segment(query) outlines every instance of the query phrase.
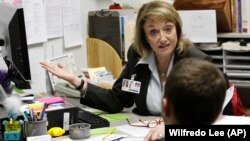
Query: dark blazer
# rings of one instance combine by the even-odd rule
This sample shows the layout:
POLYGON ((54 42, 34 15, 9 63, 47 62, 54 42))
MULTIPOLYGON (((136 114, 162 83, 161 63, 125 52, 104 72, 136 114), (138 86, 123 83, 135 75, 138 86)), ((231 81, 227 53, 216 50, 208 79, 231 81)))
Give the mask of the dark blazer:
MULTIPOLYGON (((123 108, 127 108, 131 107, 135 102, 136 108, 132 111, 141 115, 150 115, 148 108, 146 104, 146 99, 148 87, 150 80, 151 72, 147 64, 140 64, 135 66, 140 59, 141 58, 137 52, 131 47, 130 47, 127 55, 128 61, 126 66, 123 70, 120 76, 116 81, 113 86, 112 90, 103 89, 89 83, 86 91, 85 97, 81 98, 80 103, 91 107, 106 111, 111 113, 115 113, 119 112, 123 110, 123 108), (138 94, 127 92, 121 90, 122 84, 123 79, 131 79, 132 74, 136 74, 134 80, 141 82, 141 86, 140 93, 138 94)), ((195 48, 191 48, 186 55, 181 57, 175 53, 174 64, 180 60, 187 57, 194 57, 203 59, 208 60, 212 59, 207 55, 201 51, 195 48)))

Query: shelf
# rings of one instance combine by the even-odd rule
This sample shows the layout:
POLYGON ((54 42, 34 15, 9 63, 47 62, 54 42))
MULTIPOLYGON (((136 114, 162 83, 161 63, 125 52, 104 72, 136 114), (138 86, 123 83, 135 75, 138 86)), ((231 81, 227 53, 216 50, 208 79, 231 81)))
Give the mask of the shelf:
POLYGON ((222 69, 223 69, 224 66, 219 64, 215 64, 217 68, 222 69))
POLYGON ((223 56, 215 55, 210 55, 212 59, 223 59, 223 56))
POLYGON ((242 70, 250 69, 250 66, 244 65, 238 65, 234 64, 236 65, 230 64, 226 65, 225 66, 224 64, 225 68, 231 69, 229 68, 234 69, 244 69, 242 70))
POLYGON ((240 60, 250 60, 250 56, 225 56, 225 59, 240 60))
POLYGON ((229 72, 225 74, 229 75, 227 76, 230 77, 243 78, 250 78, 250 73, 241 73, 233 72, 229 72))
POLYGON ((212 47, 206 46, 208 47, 196 47, 199 49, 203 51, 222 51, 222 47, 212 47))
POLYGON ((250 34, 244 33, 220 33, 216 35, 218 36, 216 37, 221 38, 230 38, 228 39, 232 38, 236 38, 243 39, 241 38, 250 39, 250 34))
POLYGON ((245 88, 249 88, 250 84, 250 81, 241 81, 233 80, 229 80, 230 83, 232 83, 237 87, 245 88))
POLYGON ((243 88, 250 88, 250 47, 248 46, 240 46, 240 42, 238 41, 243 40, 244 40, 248 42, 249 44, 250 40, 250 34, 242 33, 221 33, 217 36, 219 42, 217 46, 210 45, 208 44, 207 46, 203 45, 203 46, 197 48, 201 50, 212 58, 212 62, 221 70, 226 74, 227 74, 229 82, 233 83, 235 86, 243 88), (235 44, 224 44, 222 43, 227 42, 229 41, 233 41, 231 42, 237 41, 239 42, 239 46, 232 46, 235 44))

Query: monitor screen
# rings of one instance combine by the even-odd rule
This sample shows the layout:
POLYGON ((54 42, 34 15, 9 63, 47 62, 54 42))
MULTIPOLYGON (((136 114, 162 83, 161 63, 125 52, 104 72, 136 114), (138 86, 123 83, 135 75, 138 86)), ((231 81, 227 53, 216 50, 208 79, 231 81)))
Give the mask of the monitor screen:
POLYGON ((8 69, 8 77, 10 81, 14 82, 16 87, 22 89, 29 89, 31 88, 30 84, 31 76, 29 60, 28 49, 27 44, 25 27, 24 16, 23 8, 19 6, 16 6, 5 3, 0 3, 0 36, 0 40, 1 52, 8 69))

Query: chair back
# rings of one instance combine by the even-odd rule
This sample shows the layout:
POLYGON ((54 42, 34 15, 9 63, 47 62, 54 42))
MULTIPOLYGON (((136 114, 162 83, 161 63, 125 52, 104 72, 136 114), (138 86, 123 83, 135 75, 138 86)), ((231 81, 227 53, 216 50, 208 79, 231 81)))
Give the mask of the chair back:
POLYGON ((104 67, 113 74, 114 79, 116 79, 119 77, 122 70, 122 61, 120 57, 113 47, 106 42, 102 40, 94 38, 87 38, 86 42, 87 46, 87 64, 89 68, 102 67, 104 67))

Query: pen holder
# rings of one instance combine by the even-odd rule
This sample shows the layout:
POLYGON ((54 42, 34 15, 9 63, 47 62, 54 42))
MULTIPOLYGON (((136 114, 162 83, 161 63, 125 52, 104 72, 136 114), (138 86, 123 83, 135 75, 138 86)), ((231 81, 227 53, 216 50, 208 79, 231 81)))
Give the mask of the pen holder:
POLYGON ((34 136, 45 135, 47 134, 47 119, 45 119, 41 121, 25 121, 25 131, 26 137, 34 136))

